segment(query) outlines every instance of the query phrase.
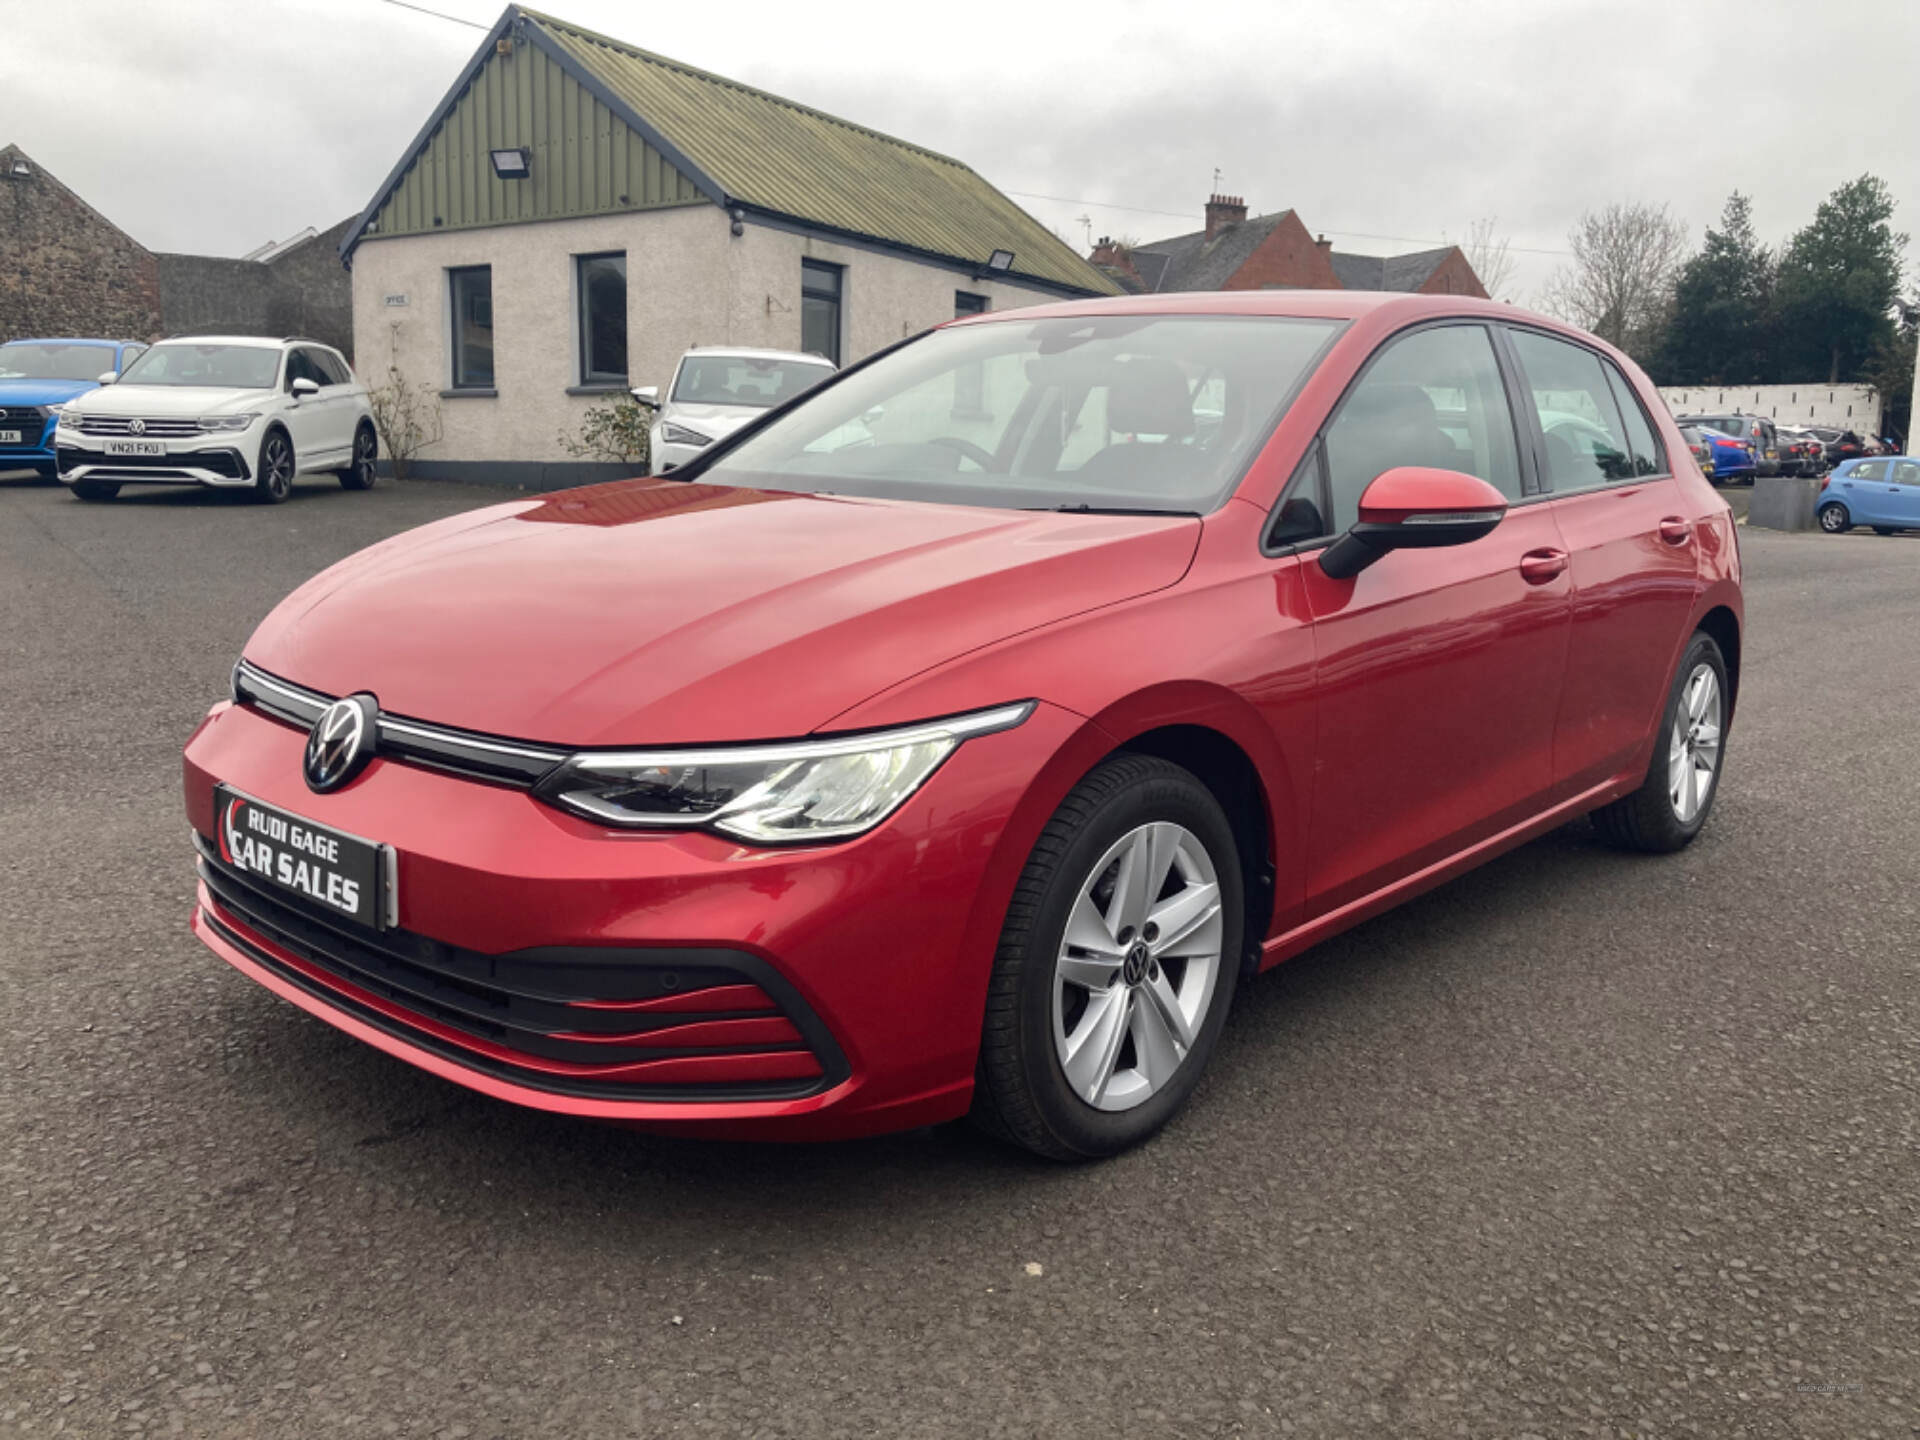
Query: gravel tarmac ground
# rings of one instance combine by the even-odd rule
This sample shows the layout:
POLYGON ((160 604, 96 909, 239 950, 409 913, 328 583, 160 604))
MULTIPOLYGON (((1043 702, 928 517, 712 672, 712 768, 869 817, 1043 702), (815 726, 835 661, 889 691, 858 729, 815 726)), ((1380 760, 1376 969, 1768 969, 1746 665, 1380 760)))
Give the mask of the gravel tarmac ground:
POLYGON ((1085 1169, 1038 1165, 957 1128, 813 1149, 675 1141, 518 1112, 417 1072, 316 1022, 221 964, 187 933, 193 881, 177 754, 260 615, 322 565, 404 527, 503 498, 499 492, 418 482, 353 495, 311 480, 275 509, 192 492, 142 492, 99 506, 23 481, 0 482, 0 1434, 271 1436, 1677 1436, 1888 1437, 1920 1434, 1920 762, 1920 539, 1743 532, 1751 625, 1726 785, 1702 841, 1677 858, 1615 855, 1579 822, 1272 972, 1246 989, 1195 1103, 1146 1149, 1085 1169))

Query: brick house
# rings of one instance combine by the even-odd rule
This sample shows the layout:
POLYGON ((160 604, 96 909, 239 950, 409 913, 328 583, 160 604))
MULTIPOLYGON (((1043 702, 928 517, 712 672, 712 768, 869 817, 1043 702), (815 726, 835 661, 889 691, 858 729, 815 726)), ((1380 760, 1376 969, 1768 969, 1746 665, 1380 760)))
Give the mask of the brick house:
POLYGON ((152 252, 101 214, 15 145, 0 146, 0 341, 37 337, 88 337, 146 341, 183 333, 304 334, 352 355, 351 286, 337 249, 349 221, 321 235, 312 232, 240 259, 152 252))
POLYGON ((1092 263, 1134 293, 1281 288, 1378 290, 1487 296, 1460 247, 1449 246, 1392 257, 1373 257, 1336 252, 1324 236, 1316 238, 1292 209, 1250 218, 1243 198, 1214 194, 1206 204, 1203 230, 1134 247, 1103 237, 1090 256, 1092 263))

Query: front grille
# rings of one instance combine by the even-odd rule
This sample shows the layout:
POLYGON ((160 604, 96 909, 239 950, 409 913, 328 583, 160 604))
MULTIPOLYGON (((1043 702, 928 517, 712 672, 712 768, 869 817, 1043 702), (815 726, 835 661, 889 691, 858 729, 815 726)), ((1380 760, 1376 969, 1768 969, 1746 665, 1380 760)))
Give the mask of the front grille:
POLYGON ((136 431, 132 428, 135 422, 131 417, 82 416, 79 427, 82 434, 113 436, 139 435, 148 438, 180 438, 202 434, 198 419, 151 418, 140 420, 141 430, 136 431))
MULTIPOLYGON (((568 757, 565 752, 407 719, 382 711, 376 725, 376 753, 393 759, 518 788, 529 788, 568 757)), ((335 697, 284 681, 242 660, 233 671, 234 699, 303 730, 309 729, 335 697)))
POLYGON ((61 445, 55 453, 59 470, 62 474, 81 466, 107 466, 112 473, 95 473, 89 479, 108 479, 123 474, 135 479, 151 479, 156 471, 182 475, 189 469, 204 471, 229 479, 242 480, 249 478, 250 472, 243 457, 234 449, 215 449, 156 456, 109 456, 105 452, 61 445))
POLYGON ((699 1100, 789 1098, 816 1093, 846 1078, 848 1066, 824 1026, 776 970, 757 957, 727 950, 554 947, 490 957, 401 930, 375 932, 269 890, 221 862, 212 844, 196 833, 200 877, 215 905, 208 917, 253 959, 330 1005, 467 1067, 556 1093, 606 1098, 699 1100))
POLYGON ((0 407, 0 428, 16 428, 32 430, 36 436, 47 418, 45 414, 39 407, 29 406, 0 407))

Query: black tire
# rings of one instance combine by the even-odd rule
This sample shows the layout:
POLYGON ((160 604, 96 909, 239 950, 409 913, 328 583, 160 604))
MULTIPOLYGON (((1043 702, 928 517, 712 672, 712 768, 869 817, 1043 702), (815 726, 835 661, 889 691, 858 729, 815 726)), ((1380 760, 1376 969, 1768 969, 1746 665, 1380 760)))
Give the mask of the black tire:
POLYGON ((377 438, 373 425, 364 422, 355 432, 351 462, 348 468, 335 472, 342 487, 352 491, 364 491, 373 488, 377 478, 377 438))
POLYGON ((1591 819, 1602 837, 1617 848, 1648 853, 1672 853, 1685 847, 1699 834, 1711 812, 1725 768, 1730 692, 1724 658, 1714 639, 1703 631, 1694 633, 1677 669, 1663 713, 1647 775, 1637 791, 1594 812, 1591 819), (1696 813, 1683 820, 1670 791, 1671 742, 1679 709, 1690 680, 1703 664, 1712 670, 1719 696, 1718 744, 1710 783, 1696 813))
POLYGON ((1817 519, 1821 529, 1827 534, 1841 534, 1851 529, 1853 522, 1845 505, 1840 502, 1833 501, 1820 506, 1817 513, 1817 519))
POLYGON ((75 482, 70 487, 71 493, 80 500, 90 502, 105 502, 114 499, 121 489, 120 483, 84 480, 75 482))
POLYGON ((1076 1161, 1115 1154, 1150 1137, 1182 1106, 1199 1079, 1230 1008, 1240 968, 1244 919, 1243 877, 1232 829, 1214 796, 1188 771, 1160 758, 1122 754, 1095 768, 1065 799, 1037 841, 1014 892, 997 951, 987 999, 971 1119, 983 1129, 1048 1159, 1076 1161), (1194 1028, 1194 1042, 1162 1087, 1129 1110, 1098 1110, 1073 1091, 1057 1053, 1053 1028, 1055 969, 1070 912, 1101 857, 1130 831, 1160 820, 1184 826, 1205 850, 1217 878, 1222 923, 1220 961, 1208 1008, 1194 1028))
POLYGON ((264 504, 280 504, 289 497, 296 469, 295 454, 289 437, 283 429, 276 427, 268 430, 262 441, 252 491, 253 499, 264 504))

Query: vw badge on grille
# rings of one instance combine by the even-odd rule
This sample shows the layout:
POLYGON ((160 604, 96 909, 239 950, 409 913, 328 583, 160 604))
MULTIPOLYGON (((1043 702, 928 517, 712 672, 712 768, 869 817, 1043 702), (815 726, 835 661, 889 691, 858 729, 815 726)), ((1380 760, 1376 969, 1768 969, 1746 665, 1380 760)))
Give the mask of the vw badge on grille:
POLYGON ((372 695, 360 693, 333 701, 315 721, 306 744, 303 768, 307 785, 317 794, 336 790, 357 776, 374 755, 377 730, 378 703, 372 695))
POLYGON ((138 417, 128 421, 128 433, 136 435, 144 435, 146 428, 146 422, 138 417))

